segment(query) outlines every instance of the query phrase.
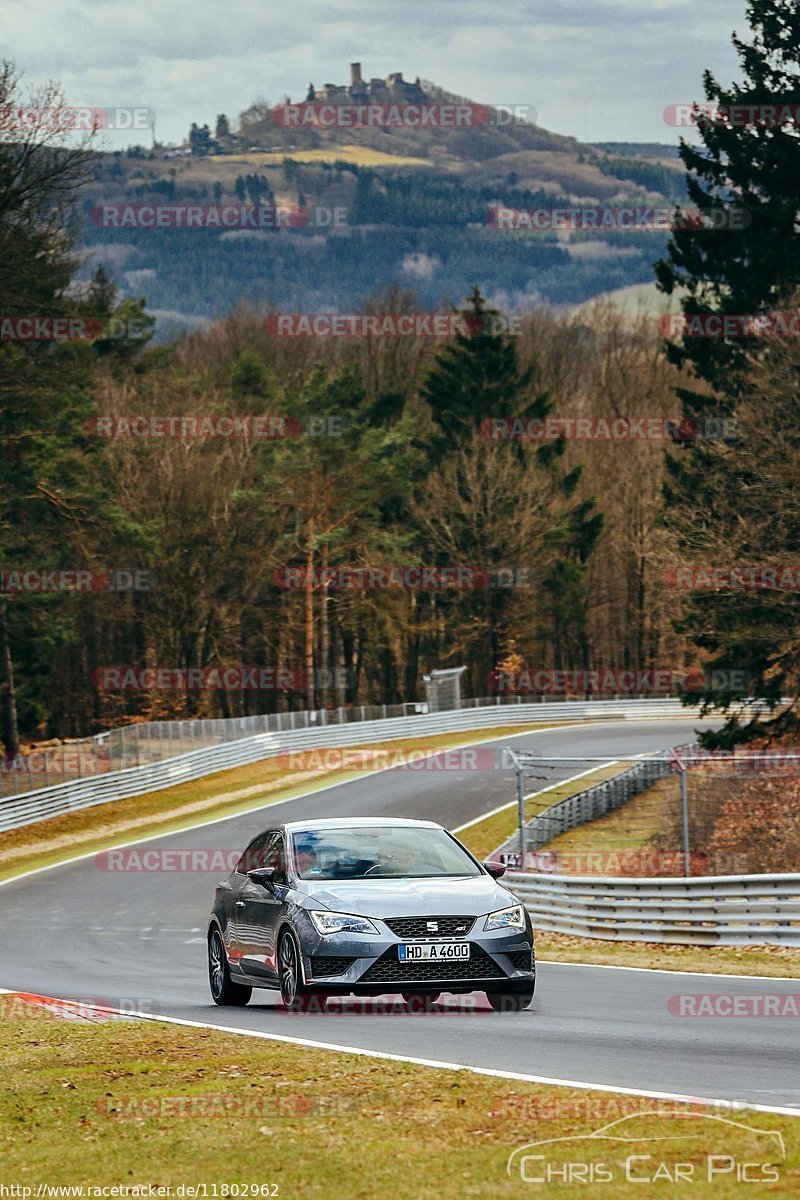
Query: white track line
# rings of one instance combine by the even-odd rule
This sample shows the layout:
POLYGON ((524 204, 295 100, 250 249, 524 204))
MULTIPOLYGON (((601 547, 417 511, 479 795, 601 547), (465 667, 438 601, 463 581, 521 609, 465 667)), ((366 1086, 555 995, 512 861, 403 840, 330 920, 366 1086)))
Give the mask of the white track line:
POLYGON ((800 976, 788 977, 706 972, 694 972, 686 970, 673 970, 666 968, 651 968, 623 965, 584 963, 542 959, 537 959, 537 963, 558 966, 580 967, 584 966, 594 969, 600 969, 641 972, 680 976, 688 976, 696 978, 711 978, 792 983, 797 984, 800 988, 800 976))
MULTIPOLYGON (((132 1012, 97 1006, 100 1012, 110 1012, 132 1018, 176 1025, 183 1027, 213 1030, 217 1032, 294 1045, 422 1066, 440 1070, 463 1071, 477 1075, 563 1087, 681 1102, 701 1106, 711 1106, 738 1111, 757 1111, 796 1117, 800 1117, 800 1109, 696 1096, 653 1089, 643 1089, 509 1071, 374 1050, 361 1047, 324 1042, 319 1040, 172 1017, 132 1012)), ((0 993, 17 994, 1 987, 0 993)), ((57 998, 40 997, 44 1000, 57 998)))
MULTIPOLYGON (((523 801, 527 801, 561 787, 585 776, 596 772, 603 767, 595 766, 563 780, 557 781, 539 791, 530 793, 523 797, 523 801)), ((518 800, 512 801, 455 828, 451 832, 457 834, 502 812, 517 806, 518 800)), ((619 760, 611 760, 607 765, 618 765, 619 760)))

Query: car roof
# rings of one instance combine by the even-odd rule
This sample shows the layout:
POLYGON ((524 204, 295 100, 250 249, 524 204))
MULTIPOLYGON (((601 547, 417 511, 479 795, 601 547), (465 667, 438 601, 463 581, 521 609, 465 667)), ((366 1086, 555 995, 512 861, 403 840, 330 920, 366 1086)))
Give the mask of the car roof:
POLYGON ((329 829, 342 829, 376 827, 404 827, 437 829, 442 827, 431 821, 405 818, 381 817, 330 817, 301 821, 284 822, 283 828, 288 832, 329 829))

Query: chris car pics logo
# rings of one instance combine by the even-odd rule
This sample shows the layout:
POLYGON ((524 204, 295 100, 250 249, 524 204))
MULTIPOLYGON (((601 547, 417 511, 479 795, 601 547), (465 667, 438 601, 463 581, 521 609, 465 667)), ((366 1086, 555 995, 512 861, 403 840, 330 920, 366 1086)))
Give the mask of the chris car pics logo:
POLYGON ((657 1110, 623 1117, 589 1133, 534 1141, 511 1152, 507 1162, 507 1175, 518 1183, 533 1185, 610 1185, 607 1195, 615 1195, 614 1185, 627 1184, 646 1188, 658 1184, 674 1184, 682 1195, 696 1185, 705 1185, 705 1193, 731 1184, 752 1185, 751 1195, 761 1194, 758 1189, 779 1181, 785 1150, 782 1134, 711 1114, 699 1106, 696 1112, 678 1111, 666 1114, 657 1110))

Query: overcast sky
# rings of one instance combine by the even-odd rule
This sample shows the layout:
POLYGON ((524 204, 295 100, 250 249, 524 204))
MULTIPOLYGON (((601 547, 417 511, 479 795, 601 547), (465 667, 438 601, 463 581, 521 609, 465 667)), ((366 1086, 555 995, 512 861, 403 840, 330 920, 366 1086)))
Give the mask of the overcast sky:
MULTIPOLYGON (((31 82, 60 79, 70 103, 99 106, 149 106, 157 113, 157 135, 161 141, 182 141, 192 120, 211 123, 222 110, 234 118, 254 100, 304 99, 307 83, 345 82, 350 60, 360 60, 367 78, 399 70, 412 80, 417 74, 455 93, 489 104, 523 104, 535 107, 541 126, 588 141, 677 141, 677 131, 665 125, 662 113, 668 104, 701 98, 701 72, 708 66, 725 82, 740 75, 730 38, 731 30, 746 35, 745 0, 447 0, 292 0, 289 4, 268 0, 196 0, 178 5, 172 0, 65 0, 3 0, 0 57, 13 60, 31 82)), ((127 144, 123 134, 113 134, 113 148, 127 144)))

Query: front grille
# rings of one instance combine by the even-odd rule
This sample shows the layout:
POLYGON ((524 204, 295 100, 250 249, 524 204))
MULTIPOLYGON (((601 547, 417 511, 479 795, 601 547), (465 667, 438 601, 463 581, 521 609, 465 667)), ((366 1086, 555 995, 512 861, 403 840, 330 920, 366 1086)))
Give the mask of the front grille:
POLYGON ((310 958, 312 977, 327 976, 336 976, 344 974, 355 961, 355 957, 335 956, 321 956, 317 955, 310 958))
POLYGON ((528 971, 532 969, 532 954, 529 948, 524 950, 514 951, 508 954, 509 959, 515 969, 528 971))
POLYGON ((465 960, 400 962, 395 948, 388 949, 358 980, 358 984, 442 981, 440 982, 480 979, 503 979, 508 977, 481 947, 473 945, 471 949, 471 959, 465 960))
POLYGON ((385 922, 394 934, 403 939, 433 939, 439 937, 453 938, 466 936, 474 924, 475 918, 471 916, 431 916, 429 917, 410 917, 390 919, 385 922), (434 923, 439 927, 435 929, 428 929, 429 923, 434 923))

